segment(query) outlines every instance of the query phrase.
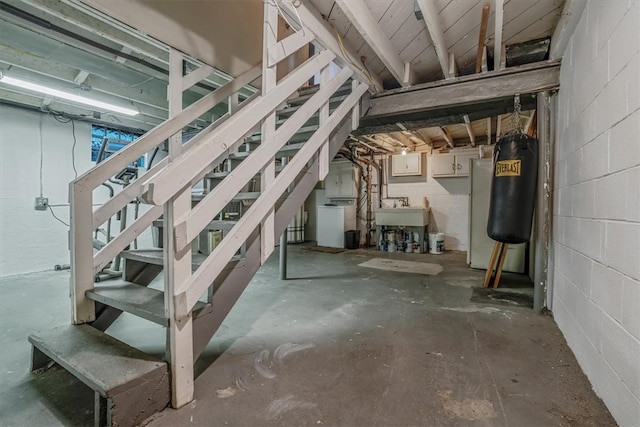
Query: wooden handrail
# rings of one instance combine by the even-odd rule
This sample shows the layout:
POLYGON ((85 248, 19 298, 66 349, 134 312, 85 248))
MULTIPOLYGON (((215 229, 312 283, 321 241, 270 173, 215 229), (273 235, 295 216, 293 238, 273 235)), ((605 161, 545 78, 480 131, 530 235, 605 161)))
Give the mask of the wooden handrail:
POLYGON ((352 92, 330 116, 327 122, 319 128, 274 180, 269 188, 265 190, 238 222, 234 228, 234 233, 222 241, 188 280, 177 287, 175 296, 176 320, 186 317, 193 308, 200 297, 226 264, 242 245, 257 226, 272 209, 276 201, 293 181, 330 135, 333 130, 352 109, 368 89, 367 85, 360 84, 352 92))
POLYGON ((168 166, 145 186, 148 196, 148 201, 156 205, 163 205, 180 190, 190 183, 193 176, 201 172, 215 159, 229 150, 247 131, 251 129, 265 117, 270 114, 296 90, 311 78, 317 71, 330 63, 336 56, 332 53, 326 50, 308 60, 291 73, 281 80, 277 87, 266 96, 260 97, 251 105, 235 114, 211 136, 218 142, 214 144, 202 144, 190 150, 168 166))
POLYGON ((277 153, 284 145, 298 130, 354 73, 349 69, 345 68, 324 87, 317 92, 290 117, 283 124, 268 141, 263 141, 252 154, 239 165, 200 201, 180 224, 176 225, 176 246, 178 250, 184 249, 231 200, 246 184, 255 175, 257 170, 261 170, 277 153))
POLYGON ((93 189, 102 184, 115 173, 151 150, 168 138, 181 130, 198 117, 205 113, 236 92, 256 79, 261 75, 261 66, 257 66, 205 96, 185 109, 177 116, 164 122, 141 137, 133 143, 120 150, 76 179, 74 183, 84 187, 93 189))
POLYGON ((95 275, 121 252, 135 239, 148 228, 162 215, 162 207, 153 206, 102 248, 99 252, 94 255, 93 272, 95 275))

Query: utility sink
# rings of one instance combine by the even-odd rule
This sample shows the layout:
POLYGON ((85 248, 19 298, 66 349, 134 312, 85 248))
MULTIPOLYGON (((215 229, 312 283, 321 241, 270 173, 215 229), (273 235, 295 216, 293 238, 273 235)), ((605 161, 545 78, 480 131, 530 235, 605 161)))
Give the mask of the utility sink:
POLYGON ((376 225, 381 226, 415 226, 422 227, 428 225, 429 219, 430 208, 416 207, 403 207, 399 208, 379 208, 375 210, 376 218, 376 225))

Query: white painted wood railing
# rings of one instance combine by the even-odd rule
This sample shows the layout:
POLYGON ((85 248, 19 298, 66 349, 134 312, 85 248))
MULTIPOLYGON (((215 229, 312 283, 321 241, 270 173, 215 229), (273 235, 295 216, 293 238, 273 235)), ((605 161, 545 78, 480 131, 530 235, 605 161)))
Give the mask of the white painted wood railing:
POLYGON ((275 248, 275 205, 289 191, 293 191, 301 204, 306 196, 295 191, 295 186, 310 164, 317 161, 320 180, 326 176, 330 159, 328 145, 334 131, 351 115, 353 128, 358 126, 360 100, 370 87, 356 78, 358 73, 345 65, 333 78, 329 78, 329 64, 344 62, 329 50, 316 46, 317 53, 279 80, 275 78, 278 63, 314 39, 310 33, 297 32, 278 42, 278 8, 271 2, 265 0, 265 19, 263 63, 186 108, 182 109, 182 92, 203 77, 209 70, 199 70, 182 77, 182 53, 171 49, 168 95, 170 116, 168 120, 71 183, 70 192, 72 218, 71 237, 72 267, 71 291, 74 323, 85 323, 95 319, 94 303, 85 297, 85 292, 93 288, 93 276, 163 214, 164 246, 165 314, 169 319, 168 347, 171 366, 172 406, 180 407, 193 399, 193 326, 192 311, 199 298, 209 290, 218 276, 247 241, 260 235, 259 261, 264 262, 275 248), (228 203, 259 173, 261 184, 261 193, 222 241, 196 270, 192 271, 191 244, 228 203), (92 212, 93 191, 117 172, 167 139, 169 143, 169 155, 97 210, 92 212), (261 143, 196 205, 192 205, 191 188, 231 154, 236 153, 246 137, 251 135, 261 126, 261 143), (203 131, 186 144, 181 144, 181 131, 194 120, 228 98, 233 99, 235 93, 262 75, 262 92, 237 107, 231 100, 229 114, 203 131), (92 232, 137 197, 152 206, 148 210, 94 256, 92 246, 92 232), (320 89, 311 95, 278 127, 276 111, 315 75, 320 75, 320 89), (276 158, 290 139, 317 113, 318 127, 295 154, 287 153, 287 160, 276 176, 276 158), (349 94, 331 111, 330 98, 352 78, 349 94))
MULTIPOLYGON (((196 119, 233 95, 259 77, 261 73, 261 67, 257 67, 212 92, 185 109, 177 116, 161 124, 73 181, 70 185, 71 223, 70 245, 72 274, 71 279, 72 317, 73 323, 86 323, 95 319, 95 305, 85 297, 85 292, 93 288, 94 275, 103 268, 156 220, 162 215, 162 208, 156 206, 147 211, 94 255, 93 250, 93 232, 121 210, 125 206, 139 196, 145 181, 167 167, 169 163, 168 159, 163 159, 100 207, 94 213, 93 208, 93 191, 129 164, 147 153, 184 128, 196 119)), ((212 124, 185 145, 185 150, 207 143, 212 132, 228 119, 227 115, 212 124)), ((248 104, 256 99, 252 98, 242 104, 248 104)))

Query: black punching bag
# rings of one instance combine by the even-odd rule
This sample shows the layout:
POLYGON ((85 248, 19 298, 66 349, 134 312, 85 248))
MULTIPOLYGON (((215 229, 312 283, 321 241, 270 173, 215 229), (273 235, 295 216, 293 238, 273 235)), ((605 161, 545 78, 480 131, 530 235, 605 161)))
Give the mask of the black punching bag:
POLYGON ((538 160, 538 140, 523 134, 513 134, 501 138, 496 144, 494 154, 494 167, 491 190, 489 215, 487 229, 488 236, 496 241, 511 244, 523 243, 529 241, 532 225, 536 188, 538 160))

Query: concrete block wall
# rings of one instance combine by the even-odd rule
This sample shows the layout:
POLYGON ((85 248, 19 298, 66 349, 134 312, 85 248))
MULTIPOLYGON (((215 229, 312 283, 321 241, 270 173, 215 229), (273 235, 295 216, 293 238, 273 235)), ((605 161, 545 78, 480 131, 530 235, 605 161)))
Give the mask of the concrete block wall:
POLYGON ((640 419, 640 67, 640 0, 590 0, 587 5, 562 60, 561 86, 557 101, 557 138, 554 169, 553 288, 552 308, 555 319, 596 392, 604 401, 619 424, 625 426, 637 426, 640 419))

